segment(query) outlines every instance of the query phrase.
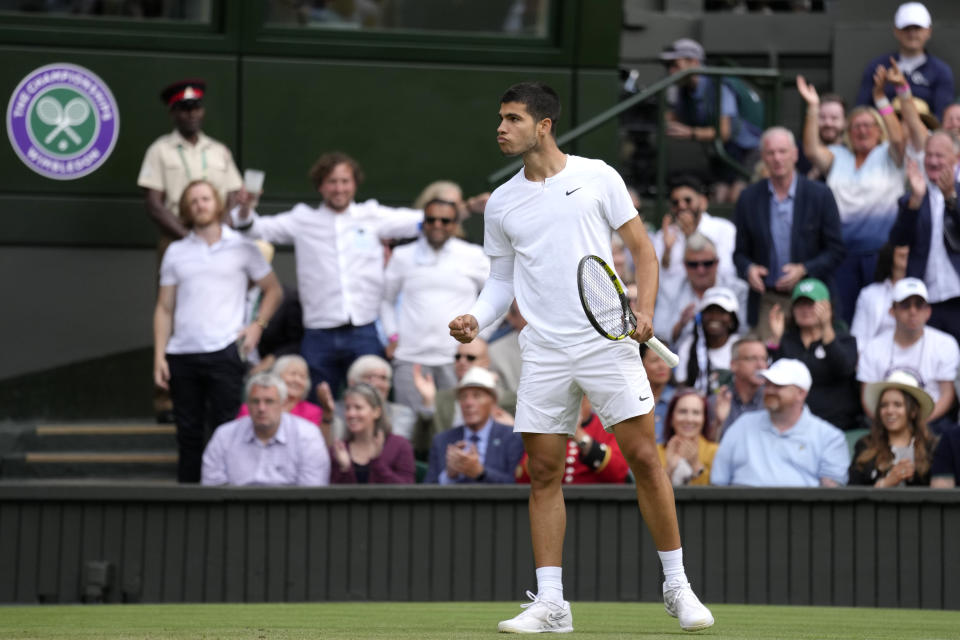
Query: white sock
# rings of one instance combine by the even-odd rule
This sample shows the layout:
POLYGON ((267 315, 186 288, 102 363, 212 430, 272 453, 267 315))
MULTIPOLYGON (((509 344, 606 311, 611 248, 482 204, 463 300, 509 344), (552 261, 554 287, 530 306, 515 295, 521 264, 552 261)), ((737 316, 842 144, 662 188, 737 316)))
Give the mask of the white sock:
POLYGON ((669 551, 658 551, 664 574, 665 582, 669 582, 673 578, 678 578, 686 579, 683 563, 682 547, 677 549, 669 551))
POLYGON ((536 573, 538 586, 538 594, 539 598, 549 602, 559 603, 563 603, 562 567, 556 566, 541 567, 536 569, 536 573))

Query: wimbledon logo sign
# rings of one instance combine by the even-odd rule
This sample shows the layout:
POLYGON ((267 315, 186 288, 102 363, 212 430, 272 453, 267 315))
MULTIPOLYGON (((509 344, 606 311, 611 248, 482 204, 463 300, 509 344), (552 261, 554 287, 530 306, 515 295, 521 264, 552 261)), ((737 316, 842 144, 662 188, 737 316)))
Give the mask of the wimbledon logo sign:
POLYGON ((34 70, 21 81, 14 91, 8 106, 6 120, 8 136, 17 155, 32 170, 50 179, 67 180, 79 178, 96 170, 107 160, 115 145, 119 131, 119 116, 117 104, 107 85, 95 74, 83 67, 64 63, 55 63, 34 70))

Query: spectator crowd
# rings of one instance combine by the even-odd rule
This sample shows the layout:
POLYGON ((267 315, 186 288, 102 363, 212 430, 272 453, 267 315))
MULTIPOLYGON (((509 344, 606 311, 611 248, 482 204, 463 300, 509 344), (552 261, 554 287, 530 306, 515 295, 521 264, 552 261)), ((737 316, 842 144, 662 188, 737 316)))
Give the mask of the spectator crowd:
MULTIPOLYGON (((709 179, 677 174, 670 185, 669 212, 650 234, 660 267, 654 330, 681 358, 673 371, 642 344, 639 350, 655 398, 656 434, 662 464, 674 485, 954 487, 960 479, 960 429, 957 425, 960 322, 960 115, 950 67, 926 51, 933 20, 923 4, 908 1, 894 14, 895 51, 881 54, 865 68, 854 109, 797 76, 796 87, 807 108, 798 139, 787 126, 762 127, 755 105, 744 99, 743 83, 690 73, 671 95, 666 134, 717 148, 755 174, 752 183, 724 162, 712 162, 709 179), (710 202, 733 206, 732 220, 709 213, 710 202)), ((317 486, 332 483, 499 483, 530 482, 521 436, 513 432, 524 310, 515 303, 499 325, 468 345, 449 336, 447 322, 470 307, 490 273, 490 261, 480 247, 465 240, 460 225, 470 215, 482 215, 488 193, 465 199, 459 185, 445 181, 430 183, 409 208, 356 199, 365 177, 358 161, 343 152, 323 153, 307 174, 320 199, 271 216, 257 212, 262 189, 254 176, 242 176, 228 148, 203 133, 205 82, 191 79, 167 87, 161 95, 175 128, 148 148, 139 176, 148 214, 159 229, 154 382, 169 394, 179 447, 178 480, 185 483, 317 486), (293 245, 298 287, 282 285, 270 266, 275 245, 293 245)), ((623 483, 631 480, 624 457, 584 398, 577 432, 568 441, 564 483, 623 483)), ((681 38, 661 54, 669 73, 694 70, 706 60, 701 44, 681 38)), ((629 290, 633 273, 622 241, 613 237, 615 264, 629 290)))

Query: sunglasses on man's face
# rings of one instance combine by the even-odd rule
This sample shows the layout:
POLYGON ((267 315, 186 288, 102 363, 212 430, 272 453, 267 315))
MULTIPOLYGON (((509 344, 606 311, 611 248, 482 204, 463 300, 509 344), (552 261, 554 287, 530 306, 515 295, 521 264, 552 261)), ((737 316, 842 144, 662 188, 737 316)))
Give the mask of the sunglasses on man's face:
POLYGON ((717 259, 713 259, 709 260, 705 260, 697 261, 687 260, 684 262, 686 267, 690 269, 697 269, 701 268, 706 269, 712 268, 713 266, 717 264, 717 259))
POLYGON ((456 218, 451 218, 428 216, 424 216, 424 224, 429 225, 439 223, 445 226, 452 224, 456 222, 456 218))
POLYGON ((459 354, 455 354, 455 360, 458 361, 464 358, 469 362, 473 362, 477 360, 477 356, 473 354, 461 354, 457 353, 459 354))

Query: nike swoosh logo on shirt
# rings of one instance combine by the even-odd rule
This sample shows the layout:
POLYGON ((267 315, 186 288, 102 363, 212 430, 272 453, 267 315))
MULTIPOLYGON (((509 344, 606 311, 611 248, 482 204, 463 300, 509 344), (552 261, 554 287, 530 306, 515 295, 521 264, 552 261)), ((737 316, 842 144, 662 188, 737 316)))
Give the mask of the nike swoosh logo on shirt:
POLYGON ((648 399, 649 399, 649 395, 648 397, 643 397, 642 395, 638 397, 640 401, 644 401, 648 399))
POLYGON ((577 188, 567 191, 566 190, 566 195, 568 196, 580 189, 583 187, 577 187, 577 188))

